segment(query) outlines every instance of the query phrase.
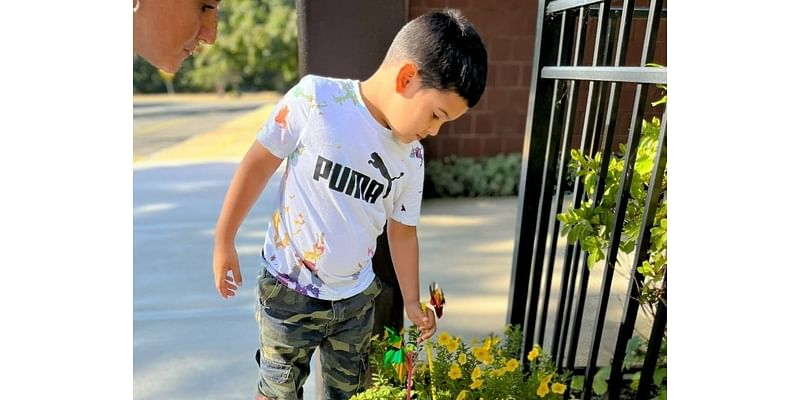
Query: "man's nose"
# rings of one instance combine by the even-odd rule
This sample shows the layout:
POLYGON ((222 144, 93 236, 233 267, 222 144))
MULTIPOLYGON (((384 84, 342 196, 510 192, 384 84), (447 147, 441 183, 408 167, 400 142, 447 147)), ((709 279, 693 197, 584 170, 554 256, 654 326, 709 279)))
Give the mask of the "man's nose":
POLYGON ((217 16, 215 12, 212 16, 203 19, 200 30, 198 34, 198 39, 203 42, 207 44, 211 44, 215 43, 217 34, 217 16))
POLYGON ((434 126, 429 129, 428 134, 430 136, 437 136, 440 128, 441 128, 441 125, 436 125, 438 126, 434 126))

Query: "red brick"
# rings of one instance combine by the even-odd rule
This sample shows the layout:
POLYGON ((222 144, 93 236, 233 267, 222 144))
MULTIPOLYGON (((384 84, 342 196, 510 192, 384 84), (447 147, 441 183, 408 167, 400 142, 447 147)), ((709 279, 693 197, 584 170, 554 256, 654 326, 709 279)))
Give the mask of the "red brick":
POLYGON ((489 62, 488 64, 487 77, 487 87, 493 87, 497 86, 498 67, 498 63, 489 62))
POLYGON ((468 15, 467 18, 475 27, 484 42, 488 38, 496 34, 496 22, 490 16, 483 12, 474 12, 477 11, 473 9, 473 12, 468 15))
POLYGON ((448 7, 455 8, 463 10, 469 9, 471 7, 470 0, 447 0, 447 3, 448 7))
POLYGON ((526 87, 526 89, 529 89, 532 81, 533 70, 532 67, 532 62, 533 61, 521 64, 521 85, 526 87))
POLYGON ((516 153, 521 152, 524 138, 521 134, 520 136, 516 137, 506 137, 502 138, 501 152, 505 154, 512 153, 516 153))
POLYGON ((496 116, 492 113, 485 113, 481 114, 475 114, 475 128, 474 132, 478 134, 496 133, 496 116))
POLYGON ((519 128, 520 124, 520 119, 524 120, 520 113, 514 111, 509 109, 502 109, 497 111, 497 129, 498 133, 503 134, 512 134, 517 132, 519 128))
POLYGON ((427 9, 429 8, 419 7, 410 7, 409 12, 409 20, 411 20, 417 17, 422 15, 429 10, 427 9))
POLYGON ((532 63, 534 50, 534 43, 532 37, 517 37, 512 40, 512 60, 518 61, 532 63))
POLYGON ((424 152, 425 160, 428 161, 428 160, 441 159, 439 154, 441 145, 440 139, 435 138, 431 139, 430 138, 423 140, 422 144, 424 148, 424 152))
POLYGON ((430 8, 444 8, 448 5, 446 0, 425 0, 424 5, 425 7, 430 8))
POLYGON ((483 156, 493 156, 501 153, 502 149, 502 143, 499 137, 495 136, 485 137, 481 139, 483 144, 483 156))
POLYGON ((484 40, 488 45, 487 51, 489 58, 490 62, 506 61, 511 59, 511 40, 507 37, 495 37, 488 41, 484 40))
POLYGON ((440 146, 439 157, 443 158, 453 154, 459 155, 459 151, 460 139, 456 138, 448 138, 440 141, 440 146))
POLYGON ((518 112, 527 113, 529 98, 529 88, 516 87, 518 88, 508 90, 508 95, 510 99, 511 109, 518 112))
POLYGON ((495 87, 491 87, 487 89, 488 94, 488 98, 489 102, 490 100, 489 109, 496 112, 500 110, 507 109, 512 106, 507 90, 495 87))
POLYGON ((460 155, 466 157, 480 157, 483 153, 482 143, 481 139, 475 138, 466 138, 461 140, 461 146, 459 150, 460 155))
POLYGON ((518 86, 520 83, 520 75, 519 66, 511 64, 499 64, 497 68, 497 87, 518 86))
POLYGON ((480 99, 476 105, 470 110, 475 111, 487 111, 490 109, 489 102, 487 99, 487 93, 485 89, 480 99))
POLYGON ((456 135, 461 136, 461 135, 474 133, 473 122, 474 115, 466 114, 454 121, 446 124, 452 126, 453 132, 456 135))
POLYGON ((437 135, 437 137, 450 137, 454 136, 454 133, 450 124, 445 124, 445 125, 441 127, 437 135))

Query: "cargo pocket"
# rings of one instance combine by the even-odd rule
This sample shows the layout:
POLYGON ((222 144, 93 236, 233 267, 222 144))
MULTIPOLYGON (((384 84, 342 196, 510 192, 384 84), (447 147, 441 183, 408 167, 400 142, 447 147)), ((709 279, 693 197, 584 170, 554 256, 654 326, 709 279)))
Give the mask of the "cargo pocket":
POLYGON ((275 362, 262 357, 260 360, 260 371, 263 378, 270 382, 280 384, 282 385, 288 383, 291 373, 291 365, 275 362))
POLYGON ((282 285, 271 273, 265 269, 258 280, 258 296, 259 302, 263 307, 270 300, 276 297, 282 285))

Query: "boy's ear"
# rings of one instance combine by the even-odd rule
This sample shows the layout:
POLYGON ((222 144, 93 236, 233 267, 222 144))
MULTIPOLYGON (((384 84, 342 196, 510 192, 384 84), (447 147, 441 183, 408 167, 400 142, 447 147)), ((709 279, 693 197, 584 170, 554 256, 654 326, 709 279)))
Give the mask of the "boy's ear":
POLYGON ((396 79, 396 93, 403 93, 408 87, 411 83, 413 79, 417 74, 418 69, 415 64, 409 63, 405 63, 398 72, 396 79))

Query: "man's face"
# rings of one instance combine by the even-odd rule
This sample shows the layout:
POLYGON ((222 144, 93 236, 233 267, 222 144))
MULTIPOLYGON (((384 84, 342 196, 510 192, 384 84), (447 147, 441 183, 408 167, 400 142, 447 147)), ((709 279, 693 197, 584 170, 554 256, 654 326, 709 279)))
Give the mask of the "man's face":
POLYGON ((146 1, 142 0, 140 8, 135 16, 137 25, 134 32, 134 47, 137 52, 153 65, 167 72, 173 73, 177 71, 181 64, 196 48, 201 41, 210 44, 215 43, 217 30, 217 14, 218 0, 168 0, 146 1))

